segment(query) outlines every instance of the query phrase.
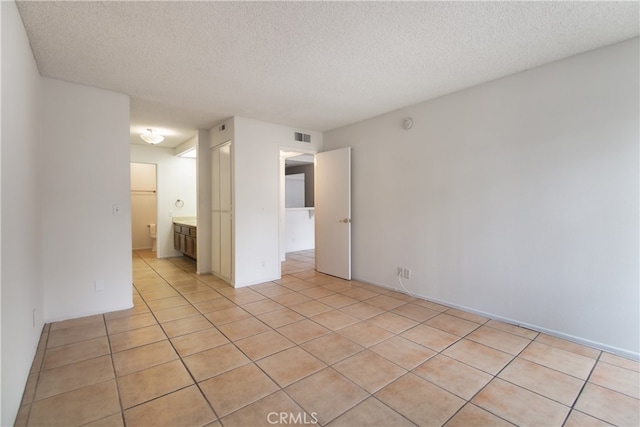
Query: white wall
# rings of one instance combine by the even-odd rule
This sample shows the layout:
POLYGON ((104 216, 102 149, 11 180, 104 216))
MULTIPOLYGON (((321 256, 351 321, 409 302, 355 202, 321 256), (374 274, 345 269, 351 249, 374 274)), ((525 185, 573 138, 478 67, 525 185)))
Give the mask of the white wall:
POLYGON ((211 272, 211 171, 211 163, 209 147, 210 139, 210 132, 207 130, 198 130, 196 148, 197 152, 196 167, 196 183, 197 205, 198 229, 199 238, 197 245, 197 273, 202 274, 211 272))
POLYGON ((315 212, 314 208, 289 208, 285 210, 285 234, 284 249, 286 253, 307 250, 315 249, 315 212))
POLYGON ((638 358, 639 348, 639 252, 638 245, 639 158, 638 38, 559 61, 324 134, 325 149, 353 146, 353 273, 357 279, 396 288, 396 267, 412 268, 413 278, 404 282, 411 293, 526 325, 638 358), (404 117, 413 117, 413 129, 404 131, 401 126, 404 117))
POLYGON ((235 117, 235 126, 233 150, 234 162, 234 190, 235 232, 234 247, 235 269, 234 286, 238 287, 278 279, 280 275, 279 236, 280 172, 280 148, 289 148, 293 151, 317 151, 321 149, 323 136, 320 132, 303 131, 311 135, 311 143, 294 141, 294 132, 300 130, 285 126, 239 117, 235 117))
POLYGON ((156 146, 130 144, 130 160, 133 162, 152 163, 157 165, 157 256, 161 258, 182 255, 174 249, 172 216, 181 217, 197 216, 196 185, 196 159, 177 157, 173 149, 156 146), (184 201, 183 207, 175 206, 177 199, 184 201))
POLYGON ((45 312, 45 321, 49 322, 132 307, 132 271, 131 252, 129 154, 129 99, 126 95, 51 79, 43 79, 42 115, 40 128, 42 141, 40 145, 42 187, 43 261, 45 312), (96 280, 104 282, 104 291, 96 292, 93 285, 96 280), (114 216, 113 205, 119 206, 119 214, 114 216))
POLYGON ((1 159, 0 164, 1 200, 1 294, 1 387, 0 392, 2 396, 0 425, 13 425, 17 413, 43 325, 43 283, 41 242, 42 234, 40 215, 42 208, 38 170, 38 142, 39 102, 41 94, 41 80, 15 3, 3 1, 0 5, 1 25, 1 159), (35 309, 35 324, 32 316, 35 309))

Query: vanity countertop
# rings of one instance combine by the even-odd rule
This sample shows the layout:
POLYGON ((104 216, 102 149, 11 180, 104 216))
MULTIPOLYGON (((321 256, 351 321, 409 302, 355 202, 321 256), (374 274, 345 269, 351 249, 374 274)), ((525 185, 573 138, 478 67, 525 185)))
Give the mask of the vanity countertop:
POLYGON ((172 219, 174 224, 182 225, 186 226, 197 227, 197 218, 195 217, 173 217, 172 219))

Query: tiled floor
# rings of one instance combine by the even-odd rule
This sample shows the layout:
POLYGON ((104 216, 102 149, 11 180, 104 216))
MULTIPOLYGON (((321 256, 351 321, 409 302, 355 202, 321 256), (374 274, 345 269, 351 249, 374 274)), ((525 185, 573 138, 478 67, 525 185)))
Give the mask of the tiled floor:
POLYGON ((45 325, 16 425, 243 426, 290 424, 343 426, 480 425, 614 425, 635 426, 639 424, 639 363, 542 334, 358 282, 348 282, 314 272, 312 253, 292 253, 284 264, 282 280, 235 290, 211 276, 196 276, 193 262, 182 258, 159 260, 150 252, 134 252, 134 309, 45 325))

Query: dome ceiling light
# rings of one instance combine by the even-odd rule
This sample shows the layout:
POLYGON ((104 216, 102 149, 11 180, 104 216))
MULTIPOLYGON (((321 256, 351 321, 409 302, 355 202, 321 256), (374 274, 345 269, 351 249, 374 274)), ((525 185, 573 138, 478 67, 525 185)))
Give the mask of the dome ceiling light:
POLYGON ((145 133, 140 134, 140 138, 146 142, 153 145, 161 143, 165 139, 164 136, 154 133, 153 129, 149 128, 145 133))

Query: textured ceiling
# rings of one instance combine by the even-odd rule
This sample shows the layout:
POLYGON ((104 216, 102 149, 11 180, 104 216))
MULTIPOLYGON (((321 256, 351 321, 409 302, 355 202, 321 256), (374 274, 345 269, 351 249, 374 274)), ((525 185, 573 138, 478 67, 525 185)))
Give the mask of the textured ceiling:
POLYGON ((221 119, 236 115, 312 130, 325 131, 552 61, 639 35, 639 2, 167 2, 24 2, 18 5, 41 75, 126 93, 132 96, 132 133, 147 127, 158 127, 174 133, 165 144, 173 146, 191 136, 195 128, 209 128, 221 119))

